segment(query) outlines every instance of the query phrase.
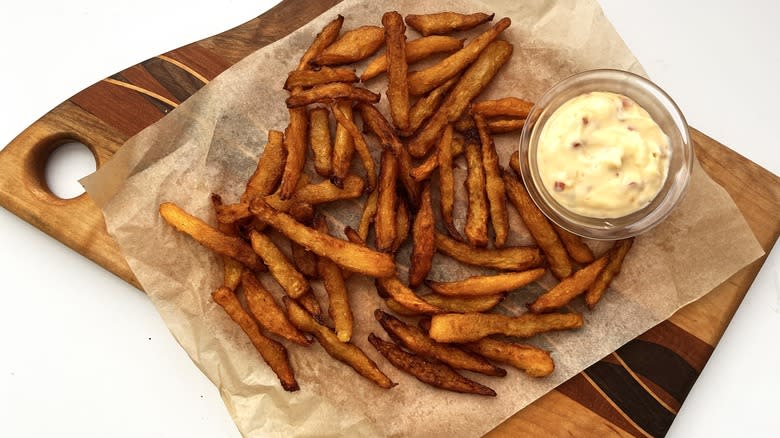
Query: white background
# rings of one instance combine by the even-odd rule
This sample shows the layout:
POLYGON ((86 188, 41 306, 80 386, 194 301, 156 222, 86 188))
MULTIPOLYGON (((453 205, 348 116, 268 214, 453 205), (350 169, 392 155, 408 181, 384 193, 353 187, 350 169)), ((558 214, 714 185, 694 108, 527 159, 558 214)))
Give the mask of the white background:
MULTIPOLYGON (((0 310, 0 436, 176 436, 207 437, 239 435, 215 389, 178 346, 144 294, 0 208, 0 277, 3 283, 0 310)), ((604 0, 605 12, 653 79, 678 101, 690 124, 778 175, 780 168, 777 138, 780 58, 780 3, 725 1, 699 2, 604 0)), ((48 110, 90 84, 152 56, 239 25, 268 9, 274 1, 139 0, 112 5, 96 0, 31 0, 6 2, 0 19, 0 97, 0 148, 48 110)), ((670 436, 766 436, 776 431, 776 407, 780 405, 780 352, 776 344, 780 334, 780 255, 774 250, 671 429, 670 436)), ((89 172, 89 165, 69 163, 65 158, 58 185, 66 194, 75 180, 89 172)))

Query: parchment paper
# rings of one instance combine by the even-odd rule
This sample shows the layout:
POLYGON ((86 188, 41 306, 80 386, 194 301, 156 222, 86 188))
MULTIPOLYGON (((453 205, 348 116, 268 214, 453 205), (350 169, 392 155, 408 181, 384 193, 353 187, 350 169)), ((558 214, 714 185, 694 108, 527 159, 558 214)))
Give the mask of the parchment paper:
MULTIPOLYGON (((83 181, 90 196, 103 210, 109 232, 117 240, 131 268, 172 332, 194 362, 217 386, 232 416, 244 436, 471 436, 482 434, 562 382, 666 318, 682 306, 697 299, 763 253, 731 198, 696 165, 688 192, 672 216, 654 230, 638 238, 622 272, 594 313, 575 303, 571 309, 585 312, 586 324, 582 330, 537 337, 531 341, 553 352, 557 370, 548 378, 532 379, 511 368, 506 378, 475 377, 497 391, 495 399, 433 390, 390 366, 366 341, 370 331, 386 336, 371 315, 374 308, 383 308, 371 281, 354 275, 348 283, 356 318, 355 340, 399 386, 383 391, 332 359, 316 344, 308 348, 287 344, 301 388, 298 393, 286 393, 242 332, 209 297, 222 280, 221 261, 209 251, 165 224, 158 215, 158 204, 171 200, 195 215, 215 223, 208 195, 219 192, 229 203, 236 200, 255 165, 269 129, 284 129, 287 120, 282 83, 316 33, 339 13, 346 17, 344 30, 363 24, 379 24, 383 10, 396 9, 403 14, 447 10, 466 12, 489 10, 514 21, 503 37, 514 44, 514 56, 482 98, 513 95, 534 100, 548 87, 572 73, 595 68, 615 68, 645 73, 593 1, 494 1, 488 6, 463 0, 425 2, 401 0, 381 2, 347 0, 286 38, 255 53, 220 75, 169 115, 128 141, 109 163, 83 181)), ((432 279, 457 279, 476 272, 437 255, 432 279)), ((356 225, 360 210, 357 202, 342 202, 327 209, 331 221, 356 225)), ((543 289, 535 284, 516 293, 498 311, 516 314, 543 289)), ((529 242, 528 234, 512 209, 510 243, 529 242)), ((501 136, 497 145, 503 166, 517 145, 516 136, 501 136)), ((379 79, 369 87, 384 91, 386 85, 379 79)), ((409 259, 406 247, 398 258, 404 263, 409 259)), ((604 244, 591 242, 597 251, 604 251, 604 244)), ((324 304, 320 284, 313 285, 324 304)), ((263 277, 264 284, 273 288, 273 282, 263 277)))

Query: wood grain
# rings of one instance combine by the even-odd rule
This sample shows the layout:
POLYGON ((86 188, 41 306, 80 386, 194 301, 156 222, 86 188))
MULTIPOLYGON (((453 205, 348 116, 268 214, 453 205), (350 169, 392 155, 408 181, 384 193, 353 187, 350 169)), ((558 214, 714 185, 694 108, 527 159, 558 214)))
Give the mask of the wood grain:
MULTIPOLYGON (((55 108, 23 132, 0 153, 0 205, 137 287, 141 287, 121 256, 116 244, 106 232, 101 213, 86 194, 70 200, 59 199, 51 193, 44 182, 43 169, 51 151, 67 140, 76 140, 88 145, 95 155, 98 167, 105 163, 128 138, 158 120, 227 68, 254 51, 287 35, 337 3, 333 0, 313 2, 286 0, 264 14, 234 29, 139 63, 89 87, 55 108)), ((703 298, 691 304, 508 419, 488 434, 492 437, 543 436, 657 436, 665 433, 763 262, 763 258, 738 272, 703 298)), ((766 252, 772 247, 780 231, 780 179, 703 134, 694 130, 693 135, 698 158, 706 172, 728 191, 766 252)))

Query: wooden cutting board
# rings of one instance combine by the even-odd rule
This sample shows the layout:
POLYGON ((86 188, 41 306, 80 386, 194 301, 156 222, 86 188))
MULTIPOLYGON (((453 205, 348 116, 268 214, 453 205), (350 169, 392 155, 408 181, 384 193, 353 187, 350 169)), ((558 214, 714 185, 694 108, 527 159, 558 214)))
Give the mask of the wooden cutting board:
MULTIPOLYGON (((161 118, 224 70, 252 52, 287 35, 337 3, 333 0, 310 2, 303 0, 286 0, 261 16, 229 31, 142 62, 93 85, 59 105, 23 132, 0 153, 0 205, 134 285, 140 287, 112 239, 107 235, 101 213, 86 194, 70 200, 59 199, 47 189, 44 177, 45 164, 51 151, 66 141, 75 140, 87 145, 95 154, 98 167, 105 163, 127 139, 161 118)), ((660 436, 664 435, 744 295, 764 262, 764 257, 741 270, 700 300, 684 308, 667 320, 627 344, 516 414, 487 435, 494 437, 575 435, 580 436, 660 436)), ((772 248, 780 230, 780 179, 698 131, 693 130, 697 156, 707 173, 729 192, 765 250, 772 248)))

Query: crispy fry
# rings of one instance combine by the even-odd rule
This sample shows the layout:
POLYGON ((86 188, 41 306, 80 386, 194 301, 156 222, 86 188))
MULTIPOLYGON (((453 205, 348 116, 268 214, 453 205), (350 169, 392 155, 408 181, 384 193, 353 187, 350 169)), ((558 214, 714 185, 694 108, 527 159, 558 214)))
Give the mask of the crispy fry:
POLYGON ((616 241, 608 254, 608 262, 604 269, 600 272, 593 283, 589 287, 585 295, 585 301, 589 309, 592 310, 601 298, 614 277, 618 275, 621 269, 623 260, 627 254, 633 243, 633 238, 616 241))
POLYGON ((394 275, 396 270, 392 256, 374 251, 364 246, 345 241, 317 231, 298 222, 288 215, 270 208, 260 199, 256 199, 250 205, 250 211, 261 220, 267 223, 290 239, 300 244, 316 254, 329 258, 345 269, 373 277, 386 277, 394 275))
POLYGON ((424 359, 416 355, 406 352, 393 343, 384 341, 372 333, 369 336, 369 342, 392 364, 399 369, 415 377, 422 382, 435 387, 456 392, 492 396, 496 395, 495 391, 489 388, 462 376, 446 365, 424 359))
POLYGON ((364 204, 363 209, 359 223, 357 233, 363 241, 367 240, 370 225, 374 222, 377 208, 378 191, 376 189, 369 194, 365 203, 364 204))
POLYGON ((353 83, 359 81, 354 69, 342 67, 338 68, 322 67, 317 70, 298 70, 290 72, 284 86, 284 90, 292 90, 299 87, 303 88, 335 82, 340 82, 353 83))
POLYGON ((429 336, 438 342, 451 343, 459 343, 472 342, 494 334, 500 334, 525 338, 531 337, 540 333, 556 330, 564 330, 580 328, 583 324, 582 314, 576 313, 552 313, 539 315, 527 313, 512 317, 498 314, 467 313, 463 314, 450 313, 434 315, 431 321, 429 336))
POLYGON ((240 262, 248 268, 263 271, 265 267, 249 245, 238 237, 228 236, 199 219, 191 215, 173 203, 166 202, 160 205, 159 212, 163 219, 178 231, 188 235, 202 245, 221 255, 230 257, 240 262))
POLYGON ((535 247, 506 247, 499 249, 487 249, 473 248, 466 244, 457 241, 443 234, 436 232, 436 246, 440 252, 466 264, 502 270, 521 271, 540 266, 543 260, 540 250, 535 247))
POLYGON ((349 242, 362 246, 366 246, 366 240, 361 237, 353 228, 349 226, 345 226, 344 231, 345 236, 349 242))
POLYGON ((344 17, 338 14, 337 18, 327 24, 315 38, 304 54, 301 58, 298 65, 297 70, 304 70, 310 68, 310 62, 319 55, 329 46, 335 42, 339 35, 343 23, 344 17))
POLYGON ((378 285, 391 297, 400 305, 413 311, 426 314, 434 314, 443 312, 442 310, 428 303, 415 294, 413 291, 404 285, 395 277, 389 277, 385 278, 381 278, 377 280, 378 285))
POLYGON ((244 271, 241 282, 249 311, 264 329, 292 342, 304 345, 310 344, 310 340, 305 337, 299 330, 294 327, 281 307, 277 304, 272 295, 252 273, 248 271, 244 271))
POLYGON ((495 237, 494 243, 496 248, 503 247, 507 239, 509 227, 506 203, 506 190, 502 179, 498 156, 496 152, 495 145, 488 131, 484 118, 478 114, 474 116, 481 143, 482 159, 486 184, 485 189, 489 203, 490 215, 495 237))
POLYGON ((342 113, 337 105, 332 105, 331 110, 339 124, 345 128, 352 137, 355 149, 360 157, 366 172, 367 187, 364 189, 371 192, 377 184, 376 166, 373 158, 370 152, 369 147, 360 131, 354 123, 346 114, 342 113))
POLYGON ((281 180, 279 191, 282 199, 289 199, 295 191, 304 166, 306 155, 306 141, 308 122, 307 112, 305 108, 292 108, 288 110, 289 114, 289 123, 285 131, 284 138, 284 144, 287 154, 285 165, 281 180))
MULTIPOLYGON (((439 308, 448 313, 459 313, 482 312, 490 310, 503 300, 504 294, 489 295, 469 297, 446 296, 435 293, 419 297, 432 305, 439 308)), ((412 311, 398 304, 393 298, 385 300, 389 309, 399 314, 406 316, 420 315, 421 313, 412 311)))
POLYGON ((408 149, 411 156, 418 157, 423 157, 447 124, 456 121, 464 112, 471 101, 487 86, 498 71, 506 62, 512 54, 513 46, 504 40, 497 40, 490 44, 468 68, 463 74, 449 93, 439 109, 424 126, 411 140, 408 145, 408 149))
POLYGON ((478 114, 486 118, 493 117, 513 117, 525 119, 533 106, 533 103, 514 97, 504 97, 504 98, 492 100, 484 100, 473 104, 471 108, 471 113, 476 115, 478 114))
POLYGON ((251 245, 253 249, 263 260, 269 271, 285 292, 285 293, 293 298, 297 298, 306 293, 310 290, 310 285, 303 275, 295 269, 293 265, 284 254, 266 235, 253 230, 250 234, 251 245))
POLYGON ((467 370, 491 376, 506 376, 506 371, 494 365, 480 357, 466 352, 450 345, 437 343, 431 339, 418 328, 407 324, 392 316, 376 308, 374 316, 393 341, 415 353, 438 360, 454 368, 467 370))
POLYGON ((487 246, 488 240, 488 210, 487 199, 485 191, 486 179, 482 159, 479 148, 477 144, 469 141, 464 148, 468 172, 466 182, 466 186, 468 194, 468 206, 466 222, 464 226, 464 234, 470 245, 477 247, 483 247, 487 246))
POLYGON ((370 90, 341 82, 335 82, 312 87, 293 94, 286 99, 287 106, 291 109, 301 107, 315 103, 321 103, 328 104, 338 99, 344 99, 363 102, 375 103, 380 100, 380 95, 372 92, 370 90))
POLYGON ((501 363, 505 363, 523 371, 528 375, 534 377, 543 377, 552 373, 555 366, 549 352, 528 344, 506 342, 490 338, 484 338, 472 343, 468 343, 463 345, 466 349, 492 360, 501 363))
POLYGON ((289 362, 286 348, 278 342, 263 335, 252 317, 244 310, 234 293, 229 288, 221 287, 212 293, 212 299, 223 308, 232 320, 238 324, 247 335, 264 360, 275 373, 286 391, 295 391, 299 389, 293 370, 289 362))
POLYGON ((351 343, 340 341, 336 334, 325 326, 320 324, 309 314, 294 301, 285 297, 285 303, 292 323, 301 330, 315 336, 320 344, 329 355, 350 366, 358 373, 382 388, 389 389, 395 385, 361 349, 351 343))
MULTIPOLYGON (((411 64, 438 53, 449 53, 457 50, 463 47, 464 39, 460 39, 448 36, 436 36, 423 37, 406 42, 405 47, 405 55, 407 64, 411 64)), ((374 58, 367 66, 360 78, 363 83, 379 75, 387 70, 388 61, 385 53, 374 58)))
POLYGON ((307 184, 299 185, 299 187, 293 195, 291 199, 283 201, 278 193, 265 197, 265 202, 277 209, 284 211, 289 211, 297 204, 306 204, 317 205, 347 199, 351 199, 360 197, 364 190, 365 184, 361 177, 353 175, 348 175, 342 182, 342 187, 340 188, 328 180, 324 180, 314 184, 307 184))
POLYGON ((492 20, 495 14, 476 13, 470 14, 463 14, 452 12, 441 12, 421 15, 407 15, 405 19, 407 24, 424 36, 444 34, 456 31, 461 31, 468 30, 492 20))
POLYGON ((452 166, 453 154, 453 150, 452 125, 447 125, 438 146, 438 155, 439 181, 440 201, 441 217, 447 231, 455 239, 462 240, 462 237, 455 226, 453 216, 455 195, 454 178, 452 166))
POLYGON ((398 171, 397 161, 394 156, 389 150, 385 149, 382 153, 379 185, 377 189, 378 191, 377 210, 375 218, 375 244, 377 249, 381 251, 387 251, 391 249, 396 236, 395 221, 397 203, 396 186, 396 182, 398 171))
POLYGON ((313 292, 310 291, 297 299, 296 301, 308 312, 318 321, 322 321, 322 313, 320 304, 313 292))
POLYGON ((327 47, 317 56, 313 59, 311 63, 318 66, 328 65, 347 64, 356 62, 366 58, 373 54, 383 45, 385 38, 384 31, 381 27, 373 26, 362 26, 346 32, 337 40, 327 47))
POLYGON ((269 130, 268 135, 268 140, 260 157, 255 171, 248 181, 244 194, 240 197, 242 202, 247 202, 256 196, 264 196, 273 192, 281 178, 285 167, 286 155, 284 144, 284 133, 274 130, 269 130))
MULTIPOLYGON (((328 258, 323 257, 319 257, 317 265, 317 270, 328 295, 329 302, 328 307, 328 312, 334 324, 334 328, 338 339, 342 342, 349 342, 352 336, 353 328, 353 314, 351 309, 347 290, 342 272, 338 265, 328 258)), ((325 233, 329 233, 327 223, 322 216, 315 217, 314 228, 320 232, 325 233)))
POLYGON ((440 294, 448 296, 459 296, 468 297, 498 294, 520 288, 537 280, 543 276, 545 272, 545 268, 537 268, 532 270, 491 275, 480 275, 467 278, 462 280, 447 282, 427 282, 427 285, 434 291, 440 294))
POLYGON ((564 247, 549 221, 539 209, 530 197, 525 188, 515 177, 508 172, 502 172, 508 196, 534 239, 545 254, 550 265, 551 272, 558 278, 568 277, 572 272, 572 264, 564 247))
POLYGON ((511 22, 509 18, 505 17, 500 20, 490 29, 486 31, 472 40, 463 48, 449 56, 435 65, 423 70, 410 73, 408 79, 410 95, 419 95, 424 94, 455 76, 476 60, 488 45, 492 43, 504 30, 510 26, 511 22))
MULTIPOLYGON (((419 182, 429 179, 432 174, 439 166, 439 158, 438 154, 431 153, 426 159, 412 170, 411 174, 414 179, 419 182)), ((451 159, 454 159, 463 154, 464 148, 464 142, 462 138, 453 136, 450 146, 451 152, 451 159)), ((446 126, 444 132, 443 130, 440 140, 446 136, 446 126)))
POLYGON ((575 262, 582 264, 587 264, 592 262, 595 260, 595 256, 589 247, 584 243, 580 237, 564 229, 553 223, 552 225, 570 256, 575 262))
POLYGON ((405 201, 400 197, 398 197, 398 205, 395 224, 396 234, 395 238, 390 251, 393 253, 397 252, 400 247, 407 239, 409 235, 411 221, 409 211, 405 201))
POLYGON ((328 109, 320 107, 309 110, 309 139, 314 158, 314 166, 315 170, 320 176, 329 177, 332 172, 332 145, 329 124, 329 116, 328 109))
POLYGON ((519 179, 522 179, 522 174, 520 166, 519 157, 519 151, 515 151, 511 154, 509 164, 511 169, 515 172, 515 176, 519 179))
MULTIPOLYGON (((222 255, 223 269, 223 286, 235 291, 241 280, 241 275, 244 269, 243 265, 241 263, 230 257, 222 255)), ((218 230, 228 236, 238 237, 238 231, 235 223, 224 223, 218 222, 217 227, 218 230)), ((223 205, 221 197, 213 193, 211 197, 213 206, 217 209, 223 205)))
MULTIPOLYGON (((342 181, 349 173, 354 151, 354 140, 345 126, 337 124, 333 147, 332 166, 332 171, 333 175, 331 179, 335 185, 341 187, 342 181)), ((336 101, 336 106, 349 120, 353 120, 353 111, 351 101, 336 101)))
POLYGON ((392 11, 384 13, 382 20, 385 32, 386 55, 388 66, 388 84, 386 93, 392 119, 397 129, 406 130, 409 126, 409 96, 407 82, 407 64, 405 51, 406 47, 405 26, 401 16, 398 12, 392 11))
POLYGON ((408 129, 401 133, 406 136, 410 136, 419 129, 422 124, 435 112, 439 105, 446 96, 447 93, 457 81, 457 75, 441 85, 437 87, 425 96, 420 98, 410 109, 410 124, 408 129))
POLYGON ((420 207, 414 220, 412 233, 413 241, 409 272, 409 283, 410 287, 415 287, 420 285, 428 274, 432 266, 432 260, 436 250, 434 234, 435 232, 435 219, 432 204, 430 189, 430 184, 426 184, 423 190, 420 207))
MULTIPOLYGON (((521 130, 525 123, 525 119, 517 118, 493 118, 485 119, 487 133, 494 134, 498 134, 512 132, 521 130)), ((476 124, 471 116, 464 114, 454 123, 455 130, 460 133, 466 133, 470 130, 476 128, 476 124)))
POLYGON ((308 278, 317 278, 317 257, 312 253, 300 245, 294 242, 290 242, 290 247, 293 264, 298 271, 308 278))
POLYGON ((563 279, 554 287, 545 293, 541 295, 532 303, 528 305, 528 309, 534 313, 542 313, 552 311, 561 307, 569 303, 572 299, 585 292, 590 285, 592 285, 598 275, 604 268, 608 261, 607 257, 603 256, 591 264, 577 271, 572 275, 563 279))

